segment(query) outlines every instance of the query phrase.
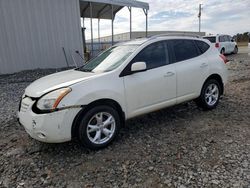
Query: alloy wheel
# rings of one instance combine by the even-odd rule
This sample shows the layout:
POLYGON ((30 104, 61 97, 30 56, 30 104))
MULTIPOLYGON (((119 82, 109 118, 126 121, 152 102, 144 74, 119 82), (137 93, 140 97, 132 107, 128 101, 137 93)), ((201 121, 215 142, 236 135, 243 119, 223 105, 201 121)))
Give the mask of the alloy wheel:
POLYGON ((207 105, 211 106, 215 105, 219 98, 219 89, 217 85, 213 83, 207 86, 209 87, 206 88, 205 95, 205 100, 207 104, 207 105))
POLYGON ((116 126, 115 118, 109 113, 105 112, 99 112, 93 116, 92 117, 88 123, 87 128, 87 134, 88 138, 92 143, 97 144, 103 144, 109 141, 113 136, 115 132, 116 126))

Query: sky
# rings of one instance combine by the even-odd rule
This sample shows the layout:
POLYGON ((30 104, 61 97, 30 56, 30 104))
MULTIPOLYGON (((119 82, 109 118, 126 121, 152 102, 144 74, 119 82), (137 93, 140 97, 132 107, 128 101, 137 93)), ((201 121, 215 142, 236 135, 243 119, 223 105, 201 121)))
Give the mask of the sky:
MULTIPOLYGON (((149 3, 150 8, 149 13, 149 31, 198 31, 198 18, 199 4, 202 4, 201 27, 201 31, 213 34, 228 34, 232 35, 248 31, 250 33, 250 0, 175 0, 140 0, 149 3)), ((129 13, 128 8, 125 7, 116 14, 114 25, 114 34, 129 32, 129 13)), ((145 31, 145 15, 142 9, 134 8, 132 10, 132 31, 145 31)), ((101 33, 101 37, 111 35, 111 20, 101 20, 100 25, 101 33)), ((90 23, 88 18, 85 22, 86 32, 86 38, 90 40, 90 23)), ((94 18, 93 23, 94 38, 98 37, 97 28, 97 20, 94 18)))

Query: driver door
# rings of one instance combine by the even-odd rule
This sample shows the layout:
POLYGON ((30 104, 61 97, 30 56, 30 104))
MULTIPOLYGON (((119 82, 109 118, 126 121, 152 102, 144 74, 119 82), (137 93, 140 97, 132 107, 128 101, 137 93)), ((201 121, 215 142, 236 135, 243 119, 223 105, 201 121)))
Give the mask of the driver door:
POLYGON ((136 62, 146 62, 147 70, 142 72, 132 73, 132 72, 128 75, 124 76, 124 82, 126 101, 128 118, 160 109, 170 105, 174 105, 176 102, 176 73, 174 64, 169 64, 169 59, 167 47, 167 43, 163 41, 151 44, 142 50, 129 64, 126 68, 131 70, 131 65, 136 62))

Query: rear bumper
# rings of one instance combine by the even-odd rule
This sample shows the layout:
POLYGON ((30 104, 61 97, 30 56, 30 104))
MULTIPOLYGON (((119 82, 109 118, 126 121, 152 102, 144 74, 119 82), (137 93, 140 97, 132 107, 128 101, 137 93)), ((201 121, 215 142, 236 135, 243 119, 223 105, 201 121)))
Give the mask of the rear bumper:
POLYGON ((52 113, 44 114, 35 114, 32 110, 31 108, 33 104, 31 102, 26 110, 20 110, 20 112, 18 112, 18 119, 19 123, 23 126, 28 134, 33 138, 42 142, 51 143, 60 143, 68 141, 72 140, 71 139, 71 128, 75 117, 80 110, 80 108, 74 108, 57 111, 52 113))

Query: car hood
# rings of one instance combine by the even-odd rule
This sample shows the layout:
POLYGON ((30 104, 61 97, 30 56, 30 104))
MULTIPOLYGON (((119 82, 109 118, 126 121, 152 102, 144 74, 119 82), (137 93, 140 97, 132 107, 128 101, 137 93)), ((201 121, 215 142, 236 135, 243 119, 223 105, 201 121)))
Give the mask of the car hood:
POLYGON ((25 90, 25 95, 36 98, 41 96, 53 90, 65 87, 67 87, 73 84, 89 79, 96 76, 98 74, 96 73, 83 72, 74 70, 67 70, 69 71, 65 71, 49 75, 41 78, 35 81, 28 86, 25 90))

